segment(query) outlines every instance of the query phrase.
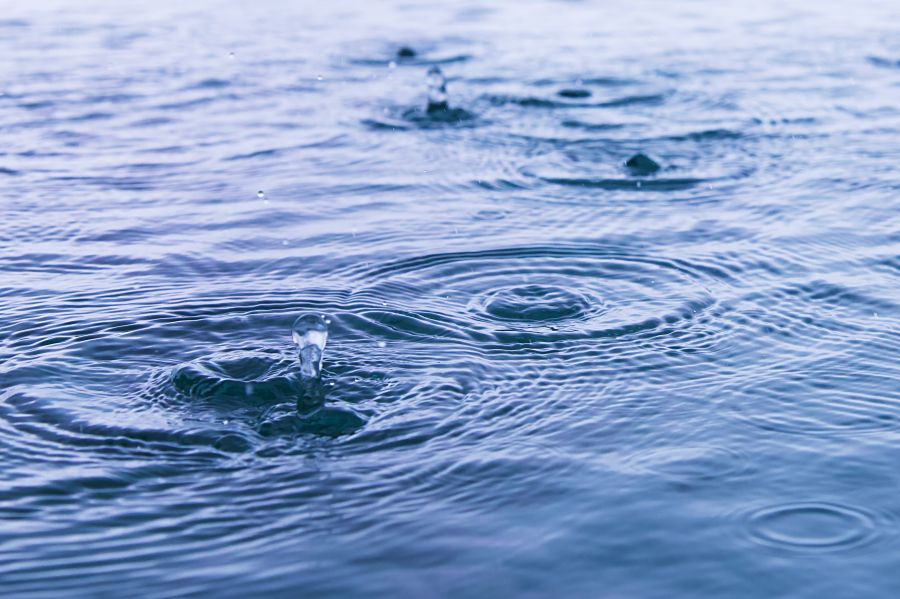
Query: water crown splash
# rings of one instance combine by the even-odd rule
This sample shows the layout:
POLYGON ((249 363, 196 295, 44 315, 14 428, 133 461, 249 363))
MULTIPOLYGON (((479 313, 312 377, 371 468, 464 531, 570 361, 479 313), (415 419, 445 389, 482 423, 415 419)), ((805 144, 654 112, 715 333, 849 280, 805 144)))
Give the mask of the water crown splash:
POLYGON ((428 89, 428 98, 427 113, 447 111, 449 107, 447 100, 446 79, 441 69, 436 66, 432 66, 429 70, 427 75, 428 89))
POLYGON ((328 336, 328 328, 329 320, 319 314, 306 314, 297 318, 292 325, 292 337, 299 350, 300 368, 301 376, 306 379, 317 379, 321 373, 323 356, 328 336))

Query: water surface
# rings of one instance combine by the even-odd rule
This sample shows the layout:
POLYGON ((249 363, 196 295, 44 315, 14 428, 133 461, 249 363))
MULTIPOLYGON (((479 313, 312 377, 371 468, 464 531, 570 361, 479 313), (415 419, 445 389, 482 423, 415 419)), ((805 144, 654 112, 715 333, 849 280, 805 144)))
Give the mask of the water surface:
POLYGON ((762 2, 752 8, 702 2, 327 2, 71 3, 55 1, 6 6, 0 26, 0 460, 0 589, 4 596, 608 597, 891 597, 897 595, 900 433, 900 203, 900 48, 896 2, 762 2), (290 325, 305 312, 331 319, 317 392, 302 385, 290 325), (427 72, 436 65, 446 77, 448 111, 427 111, 427 72), (660 167, 632 162, 640 152, 660 167))

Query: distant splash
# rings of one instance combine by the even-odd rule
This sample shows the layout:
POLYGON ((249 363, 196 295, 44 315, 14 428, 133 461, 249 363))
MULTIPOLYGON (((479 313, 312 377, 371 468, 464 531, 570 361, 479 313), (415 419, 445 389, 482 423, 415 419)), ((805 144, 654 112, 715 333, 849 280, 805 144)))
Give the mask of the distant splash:
POLYGON ((412 128, 426 129, 451 125, 472 125, 475 120, 475 115, 464 109, 451 106, 447 89, 447 79, 438 65, 432 65, 426 73, 427 99, 424 110, 419 108, 406 108, 401 111, 397 120, 384 120, 366 119, 362 122, 372 128, 380 130, 402 130, 412 128))

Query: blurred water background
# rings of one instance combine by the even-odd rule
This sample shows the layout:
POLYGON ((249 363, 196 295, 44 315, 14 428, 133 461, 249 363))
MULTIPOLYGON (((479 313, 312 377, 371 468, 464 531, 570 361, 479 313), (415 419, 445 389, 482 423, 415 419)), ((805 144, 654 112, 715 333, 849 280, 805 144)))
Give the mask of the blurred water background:
POLYGON ((5 597, 248 597, 895 597, 899 594, 900 312, 900 6, 895 2, 462 1, 51 2, 3 2, 0 29, 0 589, 5 597), (331 319, 318 403, 299 405, 291 322, 308 311, 331 319), (426 75, 436 65, 446 78, 447 110, 426 111, 426 75))

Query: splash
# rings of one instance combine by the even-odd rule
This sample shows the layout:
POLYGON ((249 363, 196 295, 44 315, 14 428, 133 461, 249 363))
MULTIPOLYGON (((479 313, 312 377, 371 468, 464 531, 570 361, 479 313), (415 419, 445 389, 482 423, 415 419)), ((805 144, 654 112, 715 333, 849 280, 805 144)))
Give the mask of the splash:
POLYGON ((432 66, 429 70, 427 75, 428 87, 428 100, 427 111, 429 114, 448 111, 449 107, 447 100, 446 79, 441 69, 436 66, 432 66))
POLYGON ((297 318, 292 326, 292 338, 298 348, 300 364, 300 374, 305 379, 318 379, 321 373, 323 356, 328 336, 328 325, 330 321, 320 314, 306 314, 297 318))

